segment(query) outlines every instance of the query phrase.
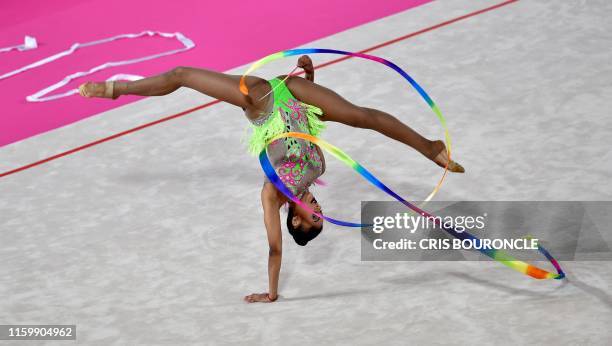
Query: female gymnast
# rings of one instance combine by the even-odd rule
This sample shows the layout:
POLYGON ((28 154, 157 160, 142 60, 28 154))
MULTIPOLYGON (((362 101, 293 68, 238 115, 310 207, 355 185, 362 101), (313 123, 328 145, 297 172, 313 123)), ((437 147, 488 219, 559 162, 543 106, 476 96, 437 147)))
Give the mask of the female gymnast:
MULTIPOLYGON (((258 155, 265 146, 266 141, 279 133, 292 131, 306 133, 316 136, 325 128, 327 121, 337 122, 354 127, 373 130, 412 147, 441 167, 447 167, 452 172, 464 172, 463 166, 449 159, 445 145, 441 140, 432 141, 425 138, 391 115, 379 110, 352 104, 330 89, 314 83, 314 68, 310 58, 305 55, 299 58, 297 66, 304 70, 305 78, 294 76, 279 76, 269 81, 255 76, 246 76, 245 81, 250 94, 245 96, 239 89, 240 75, 230 75, 209 70, 190 67, 177 67, 160 75, 129 82, 86 82, 79 87, 80 94, 85 97, 101 97, 115 99, 122 95, 158 96, 168 94, 182 87, 187 87, 242 108, 252 127, 249 150, 252 155, 258 155)), ((280 215, 280 208, 288 202, 287 228, 297 244, 304 246, 322 231, 323 220, 290 200, 273 185, 266 177, 261 192, 261 199, 269 247, 268 269, 269 289, 266 293, 252 294, 243 298, 248 302, 274 302, 278 297, 278 284, 282 254, 282 239, 280 215)), ((303 139, 281 138, 271 143, 268 148, 268 156, 276 172, 288 189, 303 202, 318 213, 322 214, 320 205, 308 188, 325 170, 324 155, 319 147, 303 139)))

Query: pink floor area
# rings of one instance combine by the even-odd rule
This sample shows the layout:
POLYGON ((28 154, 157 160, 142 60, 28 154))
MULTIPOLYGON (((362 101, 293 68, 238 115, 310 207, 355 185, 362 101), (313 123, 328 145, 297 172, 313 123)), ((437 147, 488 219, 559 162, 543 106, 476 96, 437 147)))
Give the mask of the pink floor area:
MULTIPOLYGON (((268 54, 293 47, 426 3, 432 0, 387 0, 383 2, 372 2, 368 0, 313 0, 297 2, 283 1, 253 1, 243 0, 209 1, 188 0, 172 1, 64 0, 60 1, 4 0, 0 6, 0 48, 21 44, 25 35, 36 36, 40 47, 32 51, 0 53, 0 75, 65 50, 77 42, 83 43, 126 33, 138 33, 145 30, 172 32, 181 32, 196 43, 196 48, 183 53, 130 65, 107 69, 75 81, 54 93, 71 89, 88 80, 103 80, 117 73, 125 73, 147 76, 160 73, 178 65, 201 67, 223 71, 242 65, 268 54)), ((3 109, 0 115, 0 147, 79 120, 118 106, 138 100, 138 96, 127 96, 114 101, 103 99, 86 100, 77 95, 49 102, 33 103, 26 101, 25 97, 57 82, 73 72, 85 71, 104 62, 131 59, 183 47, 178 41, 159 37, 136 38, 80 49, 75 54, 0 81, 1 97, 3 109)))

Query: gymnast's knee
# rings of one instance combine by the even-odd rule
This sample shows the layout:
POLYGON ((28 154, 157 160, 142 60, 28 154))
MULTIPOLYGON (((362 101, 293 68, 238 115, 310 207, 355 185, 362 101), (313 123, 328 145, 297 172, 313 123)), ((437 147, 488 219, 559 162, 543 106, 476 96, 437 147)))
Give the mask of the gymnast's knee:
POLYGON ((184 82, 189 74, 189 68, 184 66, 179 66, 175 67, 167 73, 169 79, 174 83, 183 86, 184 82))
POLYGON ((373 116, 370 112, 368 108, 364 107, 356 106, 352 113, 353 113, 350 118, 351 119, 349 125, 353 127, 367 129, 372 128, 373 116))

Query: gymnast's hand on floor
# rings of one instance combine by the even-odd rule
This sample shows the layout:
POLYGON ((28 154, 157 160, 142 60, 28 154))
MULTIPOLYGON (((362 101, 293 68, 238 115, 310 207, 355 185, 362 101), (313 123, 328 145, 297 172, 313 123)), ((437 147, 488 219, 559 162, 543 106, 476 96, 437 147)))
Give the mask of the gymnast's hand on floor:
POLYGON ((268 293, 264 293, 256 294, 258 293, 254 293, 252 294, 244 297, 244 300, 249 303, 258 302, 270 303, 275 301, 278 299, 278 295, 272 299, 268 293))
POLYGON ((314 83, 314 69, 312 61, 308 55, 304 55, 300 57, 298 61, 297 66, 305 70, 305 78, 310 81, 314 83))

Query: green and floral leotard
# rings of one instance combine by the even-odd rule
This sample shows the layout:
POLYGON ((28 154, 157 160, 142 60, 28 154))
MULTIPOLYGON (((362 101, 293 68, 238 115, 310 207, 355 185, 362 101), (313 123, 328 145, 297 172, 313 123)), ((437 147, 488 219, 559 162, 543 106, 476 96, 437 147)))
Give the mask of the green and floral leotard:
MULTIPOLYGON (((320 108, 301 102, 295 98, 282 80, 276 78, 269 81, 273 90, 272 94, 274 102, 272 108, 266 113, 251 122, 250 126, 252 130, 248 144, 249 153, 254 156, 258 156, 268 140, 280 133, 289 132, 297 132, 306 133, 317 137, 326 126, 319 116, 323 115, 320 108)), ((308 141, 297 138, 282 138, 274 141, 268 146, 268 157, 276 172, 285 185, 299 198, 317 178, 325 172, 325 163, 323 154, 318 146, 308 141)), ((266 176, 263 183, 270 182, 266 176)))

